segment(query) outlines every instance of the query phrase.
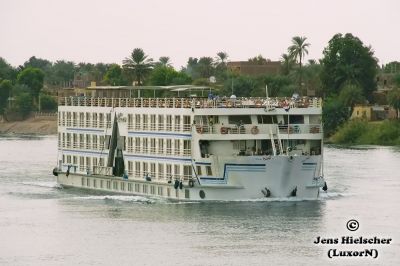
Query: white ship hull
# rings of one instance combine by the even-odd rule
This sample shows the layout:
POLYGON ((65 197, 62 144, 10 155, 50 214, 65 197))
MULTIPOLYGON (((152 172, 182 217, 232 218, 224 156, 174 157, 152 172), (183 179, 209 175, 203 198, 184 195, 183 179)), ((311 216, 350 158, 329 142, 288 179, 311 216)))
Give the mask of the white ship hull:
POLYGON ((67 176, 63 173, 59 173, 57 180, 60 185, 67 187, 72 187, 130 195, 140 195, 174 200, 195 201, 225 201, 271 198, 285 198, 295 196, 299 199, 317 199, 320 187, 325 183, 319 175, 320 171, 320 156, 277 156, 273 157, 261 156, 233 160, 226 157, 219 167, 223 174, 217 178, 196 178, 192 188, 187 182, 183 182, 183 188, 174 189, 174 180, 170 183, 165 182, 140 180, 98 175, 88 175, 71 173, 67 176))

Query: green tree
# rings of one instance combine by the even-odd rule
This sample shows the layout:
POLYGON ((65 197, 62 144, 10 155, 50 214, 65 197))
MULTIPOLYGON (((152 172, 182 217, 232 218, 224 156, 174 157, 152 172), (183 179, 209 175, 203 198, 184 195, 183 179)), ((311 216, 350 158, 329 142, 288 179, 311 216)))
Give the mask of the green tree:
POLYGON ((394 83, 397 88, 400 88, 400 74, 396 74, 393 78, 394 83))
POLYGON ((339 100, 335 98, 327 98, 324 103, 323 108, 323 113, 322 117, 324 130, 324 135, 329 136, 335 133, 336 129, 340 126, 346 122, 349 116, 349 109, 339 100))
POLYGON ((377 61, 374 57, 373 50, 369 47, 364 46, 360 39, 347 32, 344 36, 341 34, 336 34, 329 42, 328 46, 324 49, 323 54, 321 75, 321 79, 324 91, 329 95, 335 94, 339 94, 341 89, 346 82, 357 84, 362 88, 364 96, 368 99, 372 99, 372 93, 376 88, 375 78, 377 73, 377 61))
POLYGON ((302 61, 306 54, 308 54, 308 47, 311 45, 308 43, 306 43, 307 38, 305 37, 296 36, 292 38, 292 45, 288 48, 288 52, 291 58, 293 58, 296 62, 298 59, 299 67, 299 80, 298 84, 300 90, 302 87, 302 61))
POLYGON ((53 97, 49 95, 41 94, 40 96, 40 100, 41 110, 46 111, 55 111, 57 108, 57 102, 53 97))
POLYGON ((267 62, 271 60, 264 58, 261 54, 259 55, 248 59, 248 62, 254 63, 259 65, 263 65, 267 63, 267 62))
POLYGON ((116 64, 112 64, 107 71, 104 76, 104 78, 103 82, 108 85, 119 86, 127 85, 127 82, 123 74, 122 68, 118 65, 116 64))
POLYGON ((171 67, 170 57, 165 56, 161 56, 163 57, 160 57, 158 62, 155 64, 168 67, 171 67))
POLYGON ((383 72, 386 73, 400 73, 400 62, 397 61, 393 61, 383 66, 383 72))
POLYGON ((38 97, 40 92, 43 87, 44 78, 44 74, 42 70, 35 68, 27 67, 29 68, 26 68, 18 74, 17 79, 17 80, 19 84, 23 84, 29 87, 30 88, 32 97, 36 98, 38 97))
POLYGON ((133 75, 139 86, 143 84, 142 83, 144 79, 151 71, 153 67, 153 60, 147 56, 141 48, 136 48, 132 51, 131 55, 123 60, 123 66, 127 71, 133 75))
POLYGON ((177 72, 174 68, 166 66, 158 66, 156 67, 155 67, 151 74, 149 78, 149 81, 151 85, 159 86, 176 85, 182 85, 187 84, 191 82, 191 80, 189 76, 183 72, 177 72))
POLYGON ((394 108, 397 110, 397 117, 399 120, 400 116, 400 88, 396 88, 398 89, 394 89, 388 93, 387 99, 389 104, 394 108))
POLYGON ((339 99, 346 107, 350 107, 351 109, 352 110, 356 104, 360 104, 365 102, 365 97, 363 96, 363 92, 360 86, 356 85, 358 84, 346 83, 341 90, 339 95, 339 99))
POLYGON ((71 82, 72 82, 74 78, 75 68, 75 63, 71 61, 57 60, 54 64, 52 68, 51 74, 51 78, 49 80, 51 83, 60 86, 69 86, 71 82))
POLYGON ((290 73, 293 68, 294 62, 293 58, 288 54, 285 53, 281 55, 281 56, 282 74, 287 75, 290 73))
POLYGON ((7 107, 7 103, 8 99, 10 96, 13 86, 10 80, 2 80, 0 83, 0 114, 3 114, 6 107, 7 107))
POLYGON ((258 89, 259 85, 255 79, 248 76, 240 76, 236 77, 233 77, 225 81, 224 86, 222 92, 223 95, 228 96, 232 95, 232 94, 238 97, 244 97, 258 93, 258 89))
POLYGON ((6 79, 12 81, 12 82, 15 81, 17 74, 17 70, 12 67, 6 60, 1 57, 0 58, 0 81, 4 79, 6 79))
POLYGON ((26 118, 30 113, 32 109, 32 97, 30 93, 24 92, 15 97, 15 101, 14 103, 13 110, 21 114, 23 118, 26 118))
POLYGON ((226 66, 226 62, 229 56, 228 55, 226 52, 220 51, 222 52, 218 52, 215 61, 217 64, 217 66, 221 65, 226 66))
POLYGON ((213 65, 214 63, 213 58, 209 57, 201 57, 198 62, 198 70, 200 74, 200 77, 204 78, 208 78, 213 75, 214 70, 213 65))

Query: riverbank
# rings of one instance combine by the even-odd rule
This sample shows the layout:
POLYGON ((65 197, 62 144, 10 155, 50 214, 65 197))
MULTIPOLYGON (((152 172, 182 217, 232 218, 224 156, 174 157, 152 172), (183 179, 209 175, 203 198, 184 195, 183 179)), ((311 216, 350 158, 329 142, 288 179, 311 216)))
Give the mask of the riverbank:
POLYGON ((388 120, 376 122, 369 122, 361 120, 350 120, 340 127, 336 133, 330 138, 328 142, 333 144, 368 145, 380 145, 393 146, 400 145, 400 120, 388 120))
POLYGON ((28 134, 49 135, 53 135, 57 134, 57 116, 44 116, 42 117, 32 117, 27 119, 23 121, 7 122, 0 122, 0 134, 28 134))

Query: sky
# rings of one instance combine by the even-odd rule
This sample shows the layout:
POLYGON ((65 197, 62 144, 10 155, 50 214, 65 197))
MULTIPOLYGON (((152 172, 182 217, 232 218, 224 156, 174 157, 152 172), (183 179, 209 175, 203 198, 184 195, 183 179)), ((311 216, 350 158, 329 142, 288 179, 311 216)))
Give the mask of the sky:
POLYGON ((178 69, 186 63, 189 57, 214 56, 221 51, 227 52, 231 61, 246 60, 259 54, 272 60, 279 60, 282 54, 286 52, 293 36, 305 36, 311 45, 306 59, 322 59, 322 52, 335 33, 351 33, 373 48, 381 65, 395 60, 400 61, 400 36, 397 32, 400 20, 397 15, 400 9, 400 0, 276 0, 197 0, 61 0, 0 0, 0 56, 7 60, 13 66, 21 65, 32 56, 54 61, 63 59, 76 62, 90 62, 119 63, 132 52, 134 48, 141 48, 152 58, 156 60, 161 56, 169 56, 174 66, 178 69))

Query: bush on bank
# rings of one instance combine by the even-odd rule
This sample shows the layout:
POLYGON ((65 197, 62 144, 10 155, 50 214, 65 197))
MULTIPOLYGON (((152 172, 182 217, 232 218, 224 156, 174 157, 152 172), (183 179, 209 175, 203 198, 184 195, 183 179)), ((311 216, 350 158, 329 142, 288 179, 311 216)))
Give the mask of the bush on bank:
POLYGON ((331 141, 336 144, 368 145, 400 145, 400 120, 387 120, 380 122, 369 122, 361 120, 350 120, 340 127, 338 131, 332 136, 331 141))

